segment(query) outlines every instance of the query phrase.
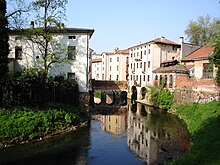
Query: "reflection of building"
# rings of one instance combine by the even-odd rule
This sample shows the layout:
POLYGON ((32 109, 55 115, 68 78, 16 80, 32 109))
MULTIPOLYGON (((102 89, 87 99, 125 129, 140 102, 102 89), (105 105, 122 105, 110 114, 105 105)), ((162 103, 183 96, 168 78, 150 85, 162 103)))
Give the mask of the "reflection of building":
POLYGON ((135 110, 129 105, 128 109, 127 126, 127 143, 130 150, 131 150, 140 157, 145 160, 148 165, 155 164, 164 164, 165 161, 170 161, 176 157, 182 152, 189 148, 190 144, 189 139, 187 139, 188 134, 187 129, 184 129, 182 125, 178 122, 174 116, 165 115, 159 114, 161 115, 152 115, 142 116, 141 113, 145 111, 145 106, 141 104, 137 104, 136 112, 132 112, 131 109, 135 110))
POLYGON ((111 133, 114 134, 120 134, 124 132, 126 128, 126 116, 124 115, 103 115, 101 116, 100 117, 101 125, 101 129, 111 133))
POLYGON ((130 150, 134 151, 135 153, 143 159, 149 164, 153 164, 157 159, 158 143, 158 130, 152 131, 151 132, 146 124, 146 118, 137 113, 137 114, 131 112, 131 110, 130 109, 128 113, 127 124, 128 125, 127 132, 127 142, 130 150))

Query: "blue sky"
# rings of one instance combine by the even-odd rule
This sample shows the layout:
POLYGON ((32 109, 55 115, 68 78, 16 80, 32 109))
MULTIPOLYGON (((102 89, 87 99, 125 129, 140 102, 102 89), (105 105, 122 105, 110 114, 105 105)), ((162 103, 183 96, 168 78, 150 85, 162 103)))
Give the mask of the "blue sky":
POLYGON ((219 0, 69 0, 67 7, 67 27, 81 27, 95 29, 95 32, 92 37, 90 43, 90 47, 98 53, 101 53, 105 51, 113 51, 115 47, 119 47, 121 49, 125 49, 132 46, 163 36, 175 42, 178 42, 180 35, 185 37, 184 32, 190 20, 195 20, 200 16, 210 15, 212 17, 220 17, 220 7, 219 0))

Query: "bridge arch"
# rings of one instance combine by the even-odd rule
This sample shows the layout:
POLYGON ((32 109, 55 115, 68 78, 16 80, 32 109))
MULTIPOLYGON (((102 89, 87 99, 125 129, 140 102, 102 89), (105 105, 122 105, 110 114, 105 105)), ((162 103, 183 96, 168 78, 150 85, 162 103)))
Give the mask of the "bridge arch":
POLYGON ((145 99, 145 94, 146 96, 147 91, 146 87, 142 87, 139 94, 139 99, 141 100, 145 99))
POLYGON ((137 103, 135 102, 137 99, 137 90, 136 86, 132 86, 131 91, 131 103, 133 104, 137 103))

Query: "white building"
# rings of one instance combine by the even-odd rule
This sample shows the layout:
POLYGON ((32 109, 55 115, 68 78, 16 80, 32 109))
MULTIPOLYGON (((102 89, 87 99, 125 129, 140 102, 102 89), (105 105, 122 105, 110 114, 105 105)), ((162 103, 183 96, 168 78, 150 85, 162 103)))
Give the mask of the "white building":
POLYGON ((100 54, 93 54, 92 57, 92 79, 98 80, 102 80, 102 55, 100 54))
POLYGON ((160 67, 161 63, 167 60, 173 60, 177 58, 180 54, 180 47, 181 45, 166 39, 167 38, 161 37, 145 43, 133 46, 134 47, 129 48, 129 86, 132 87, 133 85, 141 87, 146 87, 148 84, 153 85, 154 80, 153 77, 153 72, 156 68, 160 67))
MULTIPOLYGON (((89 48, 89 40, 93 34, 94 30, 90 29, 74 28, 65 28, 61 29, 55 28, 51 28, 49 32, 53 35, 54 42, 50 42, 49 48, 51 53, 55 53, 61 58, 68 58, 70 63, 54 63, 49 71, 49 75, 63 75, 69 78, 75 78, 79 85, 79 90, 81 93, 88 92, 90 88, 91 70, 91 51, 89 48)), ((40 53, 39 45, 33 42, 22 34, 29 29, 25 29, 23 30, 17 30, 11 31, 9 35, 10 53, 9 58, 13 58, 9 65, 10 71, 14 72, 19 71, 23 68, 42 68, 43 64, 39 61, 42 61, 42 53, 40 53)))
POLYGON ((128 71, 129 52, 129 50, 128 49, 124 50, 119 50, 117 47, 114 52, 106 52, 102 53, 102 80, 110 80, 123 81, 127 81, 128 71))

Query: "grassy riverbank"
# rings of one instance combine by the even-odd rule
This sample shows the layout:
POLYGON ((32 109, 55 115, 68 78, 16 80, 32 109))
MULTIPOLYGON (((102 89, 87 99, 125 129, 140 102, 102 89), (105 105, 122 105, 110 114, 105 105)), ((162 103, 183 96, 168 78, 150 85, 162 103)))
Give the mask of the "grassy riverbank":
POLYGON ((0 148, 6 145, 16 144, 29 141, 41 139, 45 137, 50 135, 64 132, 68 130, 74 129, 74 126, 76 126, 86 119, 87 115, 86 110, 82 110, 76 109, 75 110, 67 108, 57 109, 50 109, 42 111, 30 108, 26 108, 22 109, 9 109, 11 110, 4 109, 0 109, 0 148))
POLYGON ((220 101, 214 101, 216 102, 212 102, 205 104, 195 104, 187 106, 182 106, 177 108, 177 114, 183 118, 186 122, 188 126, 188 128, 192 135, 193 139, 193 144, 190 150, 188 151, 182 156, 179 159, 172 163, 174 165, 210 165, 219 165, 220 163, 220 101))

